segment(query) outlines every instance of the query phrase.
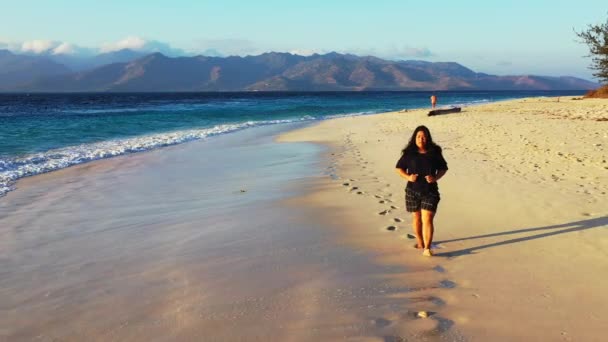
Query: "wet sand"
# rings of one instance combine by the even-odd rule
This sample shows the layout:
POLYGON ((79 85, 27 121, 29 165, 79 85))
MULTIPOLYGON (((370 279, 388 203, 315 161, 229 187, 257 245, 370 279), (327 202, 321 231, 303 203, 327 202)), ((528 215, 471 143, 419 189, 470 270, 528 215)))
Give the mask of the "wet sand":
MULTIPOLYGON (((345 244, 374 252, 377 264, 391 266, 404 265, 409 272, 391 275, 390 280, 415 288, 415 284, 435 282, 444 286, 425 288, 423 295, 434 300, 417 302, 413 293, 401 294, 395 297, 415 303, 410 310, 427 310, 470 340, 512 341, 519 340, 552 341, 603 341, 608 311, 608 295, 604 289, 608 274, 608 167, 606 149, 608 142, 608 103, 604 100, 578 100, 561 96, 559 103, 556 98, 530 98, 464 108, 462 113, 427 117, 428 109, 332 120, 281 136, 283 141, 309 141, 332 147, 326 154, 326 168, 337 176, 306 198, 306 203, 322 209, 326 216, 343 223, 337 234, 345 244), (422 124, 430 128, 434 140, 442 147, 450 169, 439 185, 442 198, 435 221, 434 258, 423 257, 407 234, 411 232, 411 216, 404 211, 404 181, 395 173, 395 164, 416 126, 422 124)), ((386 330, 398 337, 402 322, 398 313, 387 312, 383 318, 386 330)))

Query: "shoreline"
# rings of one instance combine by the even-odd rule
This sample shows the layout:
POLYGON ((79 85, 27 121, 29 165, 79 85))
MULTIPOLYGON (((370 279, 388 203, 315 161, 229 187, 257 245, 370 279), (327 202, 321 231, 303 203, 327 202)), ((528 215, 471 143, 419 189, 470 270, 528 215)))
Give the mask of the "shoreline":
MULTIPOLYGON (((526 98, 468 107, 461 113, 427 117, 426 110, 385 113, 367 117, 336 119, 281 135, 280 141, 308 141, 330 146, 325 162, 337 175, 304 200, 307 204, 328 213, 339 212, 342 225, 340 235, 346 244, 375 253, 377 263, 387 266, 403 265, 414 271, 392 278, 409 287, 428 281, 436 283, 427 292, 436 302, 413 306, 442 317, 441 321, 473 340, 574 340, 599 341, 603 338, 601 318, 608 313, 608 297, 601 288, 608 265, 608 234, 608 213, 604 204, 608 198, 608 165, 604 159, 608 136, 604 121, 608 111, 608 102, 600 100, 575 100, 562 97, 559 102, 553 98, 526 98), (410 216, 404 210, 403 188, 405 184, 393 170, 399 154, 414 128, 420 123, 429 127, 435 141, 442 145, 450 170, 439 183, 442 198, 435 221, 435 257, 425 258, 412 248, 410 216)), ((397 331, 402 322, 393 314, 387 314, 387 331, 397 331)), ((415 295, 409 295, 409 300, 416 304, 415 295)))
MULTIPOLYGON (((271 176, 263 172, 251 174, 251 183, 231 183, 234 197, 243 188, 246 195, 225 201, 228 207, 244 205, 238 216, 211 205, 223 197, 212 191, 204 196, 191 180, 201 180, 202 168, 214 165, 189 159, 202 141, 147 152, 97 161, 19 180, 27 185, 0 199, 2 203, 19 209, 20 221, 5 229, 4 252, 14 249, 15 255, 0 255, 0 262, 27 266, 22 275, 56 277, 44 269, 59 270, 62 279, 39 292, 20 294, 15 272, 4 266, 0 284, 9 298, 42 308, 77 300, 78 307, 41 322, 45 336, 69 339, 91 334, 100 338, 144 339, 153 336, 227 338, 236 339, 254 336, 267 339, 328 340, 349 337, 364 341, 411 339, 438 340, 601 340, 601 318, 607 314, 608 296, 603 293, 603 270, 608 264, 607 213, 604 206, 608 184, 602 155, 608 140, 602 121, 608 108, 602 101, 547 101, 543 98, 527 98, 466 107, 462 113, 427 117, 425 109, 332 119, 280 134, 277 142, 300 141, 323 145, 321 160, 298 165, 299 151, 293 145, 278 159, 288 173, 311 169, 321 174, 276 188, 271 176), (451 171, 439 182, 442 198, 436 220, 436 257, 424 259, 407 236, 412 230, 403 203, 403 182, 393 170, 401 149, 417 124, 427 124, 443 149, 451 171), (255 180, 267 177, 273 191, 294 190, 271 205, 246 204, 247 195, 266 200, 255 180), (62 224, 74 226, 73 215, 84 215, 86 225, 105 224, 99 232, 85 231, 74 236, 61 233, 62 224), (210 240, 199 230, 201 221, 215 232, 232 231, 229 240, 210 240), (48 194, 43 186, 22 199, 23 191, 35 188, 42 179, 55 188, 54 179, 61 180, 61 188, 48 194), (104 242, 115 255, 96 260, 93 245, 104 242), (126 306, 130 314, 107 316, 107 303, 126 306), (10 242, 17 237, 31 239, 37 245, 21 250, 10 242), (50 262, 65 252, 66 258, 48 265, 32 263, 39 256, 50 262), (150 193, 151 186, 177 181, 178 190, 167 185, 150 193), (132 281, 124 288, 114 288, 112 281, 132 281), (199 210, 209 206, 210 217, 197 216, 199 210), (71 254, 90 256, 92 260, 73 260, 71 254), (168 195, 175 197, 169 208, 163 202, 168 195), (144 172, 145 178, 139 185, 131 183, 144 172), (105 190, 103 184, 109 181, 120 184, 105 190), (427 311, 429 319, 418 318, 418 311, 427 311), (593 138, 592 143, 580 138, 583 132, 593 138), (110 280, 95 280, 95 271, 110 280), (85 289, 78 283, 90 276, 85 289), (66 331, 58 327, 70 321, 66 331), (94 219, 101 212, 107 219, 94 219), (483 208, 474 205, 483 198, 483 208), (528 153, 537 159, 522 158, 528 153), (79 310, 88 314, 75 317, 79 310)), ((252 130, 233 152, 245 156, 255 151, 256 134, 252 130)), ((15 332, 6 317, 20 321, 9 305, 0 333, 15 332)), ((267 146, 280 152, 282 147, 274 142, 267 146)), ((225 193, 227 187, 212 183, 225 193)))
MULTIPOLYGON (((28 177, 49 172, 54 172, 64 168, 84 164, 88 162, 164 148, 200 139, 206 139, 251 126, 264 126, 275 121, 267 121, 265 117, 260 116, 256 120, 238 123, 227 122, 212 126, 194 126, 190 129, 183 127, 176 131, 172 129, 155 131, 125 136, 106 137, 100 140, 78 142, 78 138, 69 144, 59 143, 50 150, 38 150, 34 143, 35 139, 29 143, 16 141, 16 145, 11 148, 9 143, 2 151, 4 158, 0 158, 0 164, 4 164, 0 176, 0 197, 14 189, 15 182, 28 177), (15 148, 30 152, 16 152, 15 148)), ((332 117, 368 115, 391 108, 398 110, 410 110, 423 105, 422 98, 406 92, 404 96, 395 97, 394 95, 371 97, 364 95, 362 99, 353 98, 360 102, 340 101, 331 97, 326 98, 328 107, 318 104, 312 107, 310 112, 300 115, 295 112, 286 118, 287 121, 298 122, 306 121, 313 125, 318 120, 323 120, 332 117)), ((485 95, 474 92, 463 92, 461 96, 456 92, 447 92, 442 101, 448 105, 466 106, 477 102, 498 101, 505 96, 522 96, 522 92, 510 92, 491 92, 485 95)), ((51 108, 64 114, 78 111, 78 107, 84 112, 96 112, 100 110, 83 107, 79 100, 72 103, 59 103, 43 97, 45 110, 51 108), (68 106, 66 113, 62 112, 64 105, 68 106)), ((19 124, 10 122, 5 128, 6 135, 11 136, 11 132, 20 130, 19 124)), ((51 146, 57 137, 52 134, 46 138, 51 146)), ((29 125, 27 113, 14 113, 10 115, 26 114, 22 124, 29 125)), ((307 100, 301 98, 299 101, 305 105, 307 100)), ((142 99, 143 104, 151 105, 142 99)), ((53 109, 48 114, 53 116, 53 109)), ((134 109, 127 107, 127 111, 134 109)), ((533 91, 529 94, 539 93, 533 91)), ((280 118, 277 122, 284 121, 280 118)))
POLYGON ((328 178, 315 157, 321 148, 310 144, 279 144, 274 141, 272 132, 283 129, 267 127, 207 142, 186 144, 146 153, 103 160, 23 179, 19 189, 0 200, 0 280, 1 298, 0 339, 19 340, 147 340, 154 338, 189 340, 202 336, 210 340, 284 340, 313 341, 352 338, 364 341, 386 340, 400 336, 426 336, 428 340, 437 340, 436 332, 450 327, 417 319, 404 295, 411 291, 421 293, 420 301, 433 301, 421 294, 433 283, 421 284, 412 289, 390 279, 395 274, 410 272, 402 266, 385 267, 376 263, 372 253, 339 243, 340 225, 315 208, 305 206, 301 199, 309 195, 328 178), (405 324, 399 332, 386 334, 386 312, 397 312, 405 324))

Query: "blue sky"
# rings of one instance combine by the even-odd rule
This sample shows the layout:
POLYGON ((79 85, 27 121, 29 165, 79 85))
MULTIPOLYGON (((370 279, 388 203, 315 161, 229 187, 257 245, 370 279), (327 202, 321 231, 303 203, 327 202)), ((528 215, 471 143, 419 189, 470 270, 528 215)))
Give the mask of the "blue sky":
POLYGON ((608 3, 604 1, 485 1, 462 0, 458 1, 430 1, 386 0, 366 1, 318 0, 298 1, 174 0, 170 1, 112 0, 99 1, 79 0, 28 1, 0 0, 0 48, 8 48, 14 51, 34 53, 46 50, 73 54, 115 50, 123 47, 177 54, 198 54, 216 51, 223 55, 243 55, 277 51, 305 54, 335 51, 363 55, 373 55, 388 59, 417 59, 429 61, 455 61, 476 71, 501 75, 514 74, 570 75, 591 79, 587 46, 577 42, 573 30, 583 30, 589 24, 605 23, 608 17, 608 3))

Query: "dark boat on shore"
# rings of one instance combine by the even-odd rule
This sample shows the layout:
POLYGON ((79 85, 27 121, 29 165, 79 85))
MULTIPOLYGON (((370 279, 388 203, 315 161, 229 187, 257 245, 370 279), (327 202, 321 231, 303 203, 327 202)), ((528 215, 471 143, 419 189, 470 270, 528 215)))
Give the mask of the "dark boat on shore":
POLYGON ((442 114, 455 113, 461 112, 461 107, 452 107, 454 108, 444 109, 438 109, 429 111, 428 116, 433 116, 442 114))

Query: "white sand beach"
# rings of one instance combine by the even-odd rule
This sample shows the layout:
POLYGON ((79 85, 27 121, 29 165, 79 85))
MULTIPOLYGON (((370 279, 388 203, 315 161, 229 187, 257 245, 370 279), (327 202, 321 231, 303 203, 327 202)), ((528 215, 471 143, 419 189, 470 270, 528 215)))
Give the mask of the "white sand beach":
MULTIPOLYGON (((348 339, 362 341, 396 340, 396 336, 386 334, 385 312, 398 312, 407 322, 428 323, 416 319, 404 294, 437 285, 432 281, 415 284, 392 283, 388 278, 408 271, 404 265, 380 265, 374 258, 377 252, 342 243, 343 220, 327 221, 323 208, 303 205, 301 196, 312 192, 329 178, 318 162, 320 147, 312 144, 279 144, 273 141, 275 134, 295 127, 278 125, 252 129, 211 139, 143 153, 102 160, 19 180, 16 189, 0 200, 0 340, 15 341, 193 341, 328 341, 348 339)), ((442 321, 441 329, 420 330, 428 339, 437 340, 442 336, 459 336, 449 321, 442 321)), ((417 332, 408 326, 400 335, 416 336, 417 332)), ((418 301, 432 303, 435 298, 421 296, 418 301)))
POLYGON ((285 129, 268 127, 155 151, 94 162, 20 180, 15 191, 0 199, 0 340, 21 341, 195 340, 216 341, 412 341, 604 341, 608 301, 605 285, 608 275, 608 167, 606 149, 608 142, 608 101, 578 100, 563 97, 522 99, 464 108, 462 113, 426 117, 426 109, 335 119, 280 135, 278 145, 271 137, 285 129), (435 141, 442 146, 450 171, 438 182, 442 198, 436 218, 434 257, 423 257, 407 234, 411 232, 410 217, 404 210, 404 181, 395 173, 395 164, 415 127, 422 124, 429 127, 435 141))
MULTIPOLYGON (((410 299, 413 311, 424 310, 441 317, 420 329, 433 330, 443 322, 449 322, 472 341, 601 341, 605 339, 608 294, 604 289, 608 275, 608 121, 608 100, 563 98, 529 98, 463 108, 461 113, 427 117, 428 109, 332 120, 284 135, 281 141, 310 141, 332 146, 326 156, 327 166, 340 178, 328 181, 307 199, 307 203, 324 209, 330 219, 341 222, 340 235, 345 243, 376 252, 379 264, 404 265, 411 271, 389 279, 411 287, 423 283, 436 283, 422 291, 404 294, 398 297, 410 299), (395 163, 417 125, 428 126, 435 142, 442 146, 450 171, 438 182, 442 198, 435 221, 435 257, 423 258, 406 234, 411 233, 410 215, 404 209, 404 181, 395 173, 395 163), (435 301, 419 301, 421 293, 435 301)), ((385 312, 384 334, 397 337, 413 328, 400 312, 385 312)))

